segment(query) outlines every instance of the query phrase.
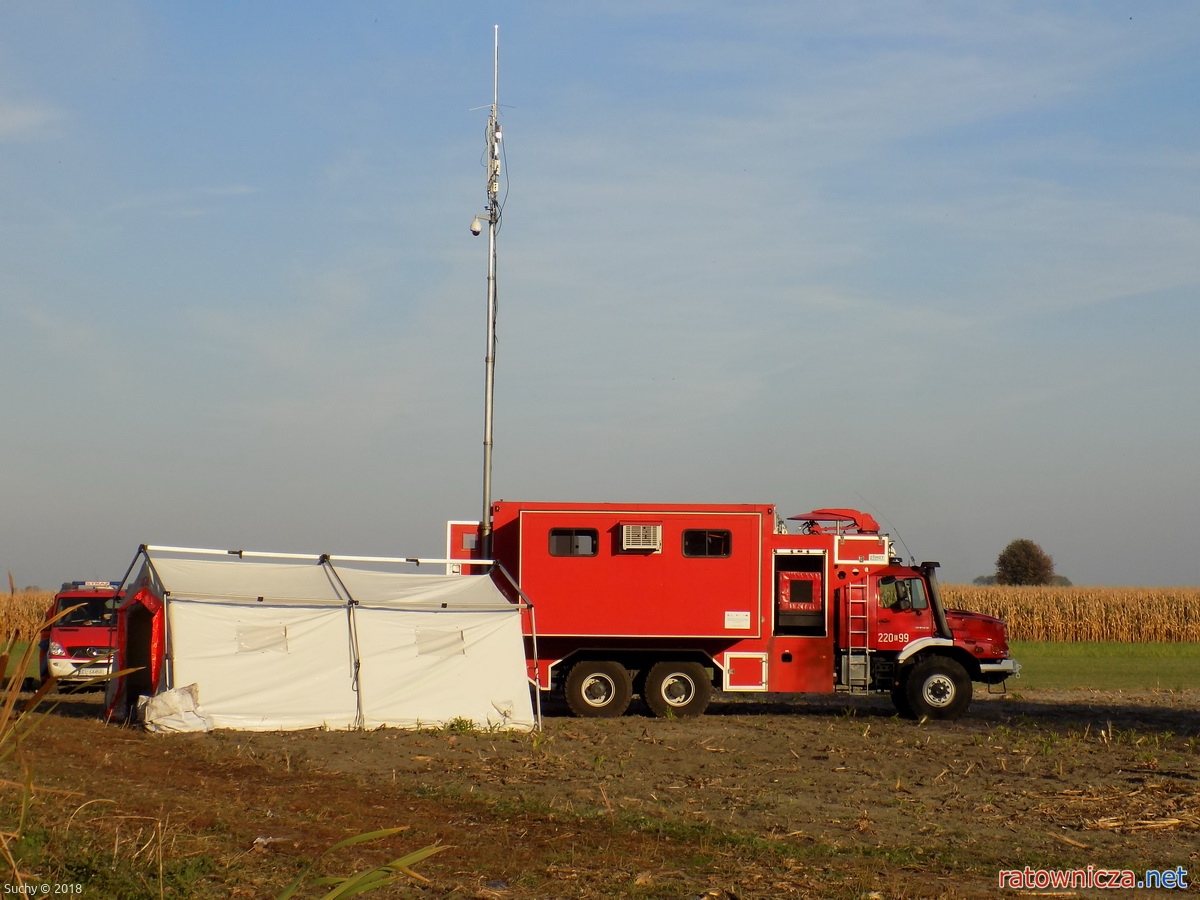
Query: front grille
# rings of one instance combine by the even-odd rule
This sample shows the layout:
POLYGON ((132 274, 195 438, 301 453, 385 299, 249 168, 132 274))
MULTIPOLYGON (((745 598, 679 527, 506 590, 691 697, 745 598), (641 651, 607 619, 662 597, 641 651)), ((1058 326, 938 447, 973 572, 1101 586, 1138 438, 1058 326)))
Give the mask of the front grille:
POLYGON ((73 659, 87 660, 106 659, 111 656, 114 648, 102 646, 85 646, 83 647, 67 647, 65 648, 69 657, 73 659))

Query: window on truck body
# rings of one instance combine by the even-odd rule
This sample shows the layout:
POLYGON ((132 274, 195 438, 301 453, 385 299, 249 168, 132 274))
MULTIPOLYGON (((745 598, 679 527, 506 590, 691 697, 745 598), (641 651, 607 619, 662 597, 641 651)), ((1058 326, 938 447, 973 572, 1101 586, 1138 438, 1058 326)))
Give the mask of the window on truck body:
POLYGON ((588 557, 596 556, 598 551, 598 531, 594 529, 556 528, 549 530, 549 555, 557 557, 569 557, 573 556, 588 557))
POLYGON ((682 552, 684 557, 697 558, 712 558, 729 557, 731 553, 732 536, 729 530, 690 529, 683 531, 682 552))
POLYGON ((783 598, 786 602, 806 604, 813 604, 817 599, 815 592, 815 582, 807 579, 799 580, 789 580, 787 596, 783 598))

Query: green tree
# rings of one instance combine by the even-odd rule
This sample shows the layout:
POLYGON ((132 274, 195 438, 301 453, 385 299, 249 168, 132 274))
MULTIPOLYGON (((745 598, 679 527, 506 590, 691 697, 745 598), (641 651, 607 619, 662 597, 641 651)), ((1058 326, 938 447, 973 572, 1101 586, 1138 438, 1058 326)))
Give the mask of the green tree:
POLYGON ((996 583, 1003 585, 1047 585, 1053 583, 1055 576, 1053 559, 1036 543, 1028 539, 1016 539, 1008 544, 996 559, 996 583))

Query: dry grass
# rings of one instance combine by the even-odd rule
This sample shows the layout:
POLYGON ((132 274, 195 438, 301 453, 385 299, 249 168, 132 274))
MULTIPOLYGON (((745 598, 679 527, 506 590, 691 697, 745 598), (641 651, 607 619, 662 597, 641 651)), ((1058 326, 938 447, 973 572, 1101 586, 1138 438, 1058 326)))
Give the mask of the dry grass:
POLYGON ((1109 587, 1040 587, 944 585, 941 590, 947 607, 986 613, 1007 620, 1010 640, 1031 641, 1200 642, 1200 587, 1163 588, 1109 587))
POLYGON ((32 637, 36 638, 45 614, 53 599, 55 593, 48 591, 19 591, 14 594, 0 594, 0 636, 17 636, 19 640, 26 641, 32 637))

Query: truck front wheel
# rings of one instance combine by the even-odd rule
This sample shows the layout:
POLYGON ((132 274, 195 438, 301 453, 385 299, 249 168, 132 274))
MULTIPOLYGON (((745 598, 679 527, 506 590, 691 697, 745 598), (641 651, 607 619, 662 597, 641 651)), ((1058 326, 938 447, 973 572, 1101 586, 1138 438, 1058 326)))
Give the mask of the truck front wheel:
POLYGON ((919 719, 923 718, 949 720, 958 718, 965 713, 971 699, 972 689, 971 680, 963 666, 953 659, 935 656, 918 663, 908 674, 905 683, 905 697, 913 717, 919 719))
POLYGON ((654 665, 647 674, 643 691, 643 698, 656 717, 696 718, 703 714, 711 698, 712 692, 712 683, 706 671, 700 664, 692 662, 661 662, 654 665))
POLYGON ((578 717, 599 718, 619 717, 627 710, 632 698, 632 680, 629 672, 620 663, 608 661, 583 661, 573 666, 568 675, 565 686, 566 700, 571 711, 578 717))
POLYGON ((903 678, 892 688, 891 695, 893 703, 899 715, 904 718, 914 718, 913 711, 908 700, 908 687, 907 678, 903 678))

